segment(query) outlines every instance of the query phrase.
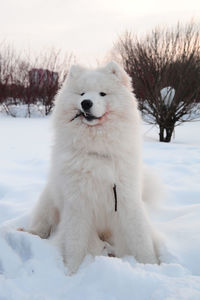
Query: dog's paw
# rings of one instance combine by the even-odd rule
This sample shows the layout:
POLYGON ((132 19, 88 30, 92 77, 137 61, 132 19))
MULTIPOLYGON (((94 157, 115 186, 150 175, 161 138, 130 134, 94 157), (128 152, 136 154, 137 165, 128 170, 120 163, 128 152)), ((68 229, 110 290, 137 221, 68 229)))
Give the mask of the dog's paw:
POLYGON ((25 232, 36 235, 37 234, 32 231, 24 229, 26 228, 20 227, 16 229, 18 230, 17 231, 25 232))
POLYGON ((22 227, 17 228, 17 231, 25 232, 33 235, 36 235, 43 239, 47 239, 49 236, 49 232, 43 232, 32 230, 27 230, 22 227))
POLYGON ((104 256, 115 257, 115 254, 114 247, 109 244, 110 243, 104 242, 104 244, 103 253, 102 253, 104 256))

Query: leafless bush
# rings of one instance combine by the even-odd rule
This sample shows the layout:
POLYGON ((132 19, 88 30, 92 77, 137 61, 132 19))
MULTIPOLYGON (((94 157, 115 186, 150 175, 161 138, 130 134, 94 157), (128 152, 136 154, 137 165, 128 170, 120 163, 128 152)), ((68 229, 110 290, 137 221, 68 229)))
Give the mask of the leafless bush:
POLYGON ((0 102, 3 106, 5 110, 8 114, 12 114, 9 108, 9 104, 11 104, 16 103, 17 91, 20 88, 16 88, 17 84, 16 83, 16 66, 19 60, 19 58, 12 47, 5 43, 0 44, 0 102))
POLYGON ((27 116, 31 117, 31 105, 35 105, 42 104, 45 108, 45 115, 48 115, 52 111, 54 97, 64 80, 68 71, 70 64, 76 59, 71 55, 61 55, 61 52, 53 49, 49 51, 43 52, 34 59, 29 57, 31 55, 25 56, 20 55, 11 47, 5 43, 0 45, 0 103, 9 115, 15 116, 15 112, 11 108, 20 104, 26 105, 27 109, 27 116))
POLYGON ((30 83, 29 87, 36 100, 39 100, 45 108, 45 115, 47 115, 51 112, 53 105, 53 101, 56 94, 58 90, 62 84, 66 76, 70 66, 74 59, 73 55, 68 55, 62 56, 60 50, 51 49, 50 51, 46 52, 41 55, 39 55, 35 61, 34 67, 29 72, 29 83, 30 83))
POLYGON ((179 125, 184 122, 200 118, 200 111, 198 103, 200 99, 200 32, 199 24, 191 23, 185 26, 178 25, 173 29, 165 28, 163 29, 157 28, 144 38, 139 39, 130 32, 126 32, 115 45, 115 51, 120 55, 123 66, 132 78, 133 88, 139 103, 140 108, 146 121, 151 124, 157 124, 159 128, 160 141, 170 142, 175 126, 179 125))

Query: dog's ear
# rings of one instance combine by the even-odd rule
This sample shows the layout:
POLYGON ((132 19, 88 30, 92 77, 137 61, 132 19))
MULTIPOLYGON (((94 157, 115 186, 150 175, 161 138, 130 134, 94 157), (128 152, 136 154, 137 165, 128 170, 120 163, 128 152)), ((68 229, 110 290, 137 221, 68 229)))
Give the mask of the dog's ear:
POLYGON ((76 78, 86 69, 80 65, 72 65, 70 69, 68 74, 69 78, 76 78))
POLYGON ((105 67, 106 72, 112 75, 116 78, 125 86, 132 91, 132 86, 131 79, 130 77, 120 65, 114 61, 110 61, 105 67))

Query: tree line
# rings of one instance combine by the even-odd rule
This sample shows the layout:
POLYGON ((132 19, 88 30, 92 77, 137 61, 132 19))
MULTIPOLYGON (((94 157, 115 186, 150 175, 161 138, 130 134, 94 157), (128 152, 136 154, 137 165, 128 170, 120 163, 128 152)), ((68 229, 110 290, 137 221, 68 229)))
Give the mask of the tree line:
POLYGON ((60 50, 52 49, 48 51, 44 51, 36 57, 31 56, 32 54, 23 55, 18 53, 9 45, 3 42, 0 46, 0 105, 6 113, 14 117, 16 116, 14 107, 21 105, 26 105, 26 116, 31 117, 31 105, 43 107, 43 112, 46 116, 51 112, 53 105, 54 97, 62 84, 67 74, 70 65, 75 59, 73 55, 63 55, 60 50))

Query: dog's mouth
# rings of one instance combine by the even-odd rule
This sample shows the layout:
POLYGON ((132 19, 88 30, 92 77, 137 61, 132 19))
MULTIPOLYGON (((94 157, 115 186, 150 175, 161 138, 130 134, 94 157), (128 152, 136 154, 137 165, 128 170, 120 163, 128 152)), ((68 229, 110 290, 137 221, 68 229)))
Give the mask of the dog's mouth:
POLYGON ((91 121, 100 119, 102 117, 97 117, 91 114, 85 113, 83 113, 83 117, 88 121, 91 121))
POLYGON ((89 113, 86 113, 85 111, 85 113, 81 111, 80 111, 70 120, 72 121, 76 119, 77 118, 81 117, 81 116, 85 118, 86 120, 90 122, 94 120, 98 120, 102 118, 103 117, 97 117, 89 113))

